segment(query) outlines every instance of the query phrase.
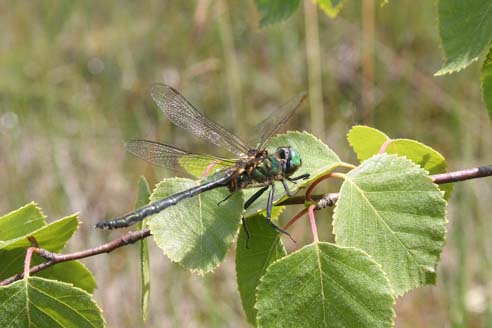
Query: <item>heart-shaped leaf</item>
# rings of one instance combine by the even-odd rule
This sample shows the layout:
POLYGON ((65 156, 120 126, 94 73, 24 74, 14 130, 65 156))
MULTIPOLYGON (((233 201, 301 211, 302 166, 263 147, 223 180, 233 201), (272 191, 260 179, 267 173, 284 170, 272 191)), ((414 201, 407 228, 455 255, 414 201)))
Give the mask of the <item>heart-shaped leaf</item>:
POLYGON ((334 220, 334 229, 337 244, 359 248, 365 251, 381 264, 388 276, 397 296, 422 285, 435 282, 436 268, 445 240, 445 211, 446 201, 442 198, 442 193, 432 181, 426 172, 408 159, 392 155, 382 154, 375 156, 364 162, 358 167, 348 173, 340 191, 340 196, 335 209, 334 220))
MULTIPOLYGON (((224 258, 237 232, 241 216, 243 203, 241 193, 236 193, 219 206, 218 203, 226 198, 230 194, 226 188, 218 188, 182 201, 175 205, 168 208, 152 217, 148 222, 155 240, 157 244, 171 260, 179 263, 183 266, 199 274, 203 274, 214 270, 224 258)), ((151 197, 151 202, 171 195, 178 192, 199 186, 199 182, 182 178, 165 179, 158 184, 151 197)))
POLYGON ((102 316, 101 311, 88 293, 69 284, 37 277, 29 277, 29 278, 17 281, 7 286, 0 287, 0 327, 104 327, 104 320, 102 316))
POLYGON ((394 313, 392 308, 394 301, 390 285, 381 267, 364 252, 353 248, 347 248, 327 243, 317 243, 307 246, 281 259, 269 266, 257 289, 257 302, 255 306, 258 310, 258 323, 260 327, 348 327, 392 327, 394 313))

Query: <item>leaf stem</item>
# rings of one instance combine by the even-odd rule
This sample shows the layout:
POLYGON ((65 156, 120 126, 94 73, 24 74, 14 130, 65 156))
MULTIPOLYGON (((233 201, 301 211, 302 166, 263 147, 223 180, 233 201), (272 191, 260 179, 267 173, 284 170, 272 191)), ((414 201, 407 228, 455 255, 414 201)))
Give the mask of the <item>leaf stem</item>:
POLYGON ((314 210, 317 207, 315 206, 317 205, 313 204, 309 206, 308 210, 311 228, 313 236, 314 241, 315 243, 319 243, 319 239, 317 231, 317 226, 315 221, 314 210))
POLYGON ((33 247, 29 247, 27 250, 24 263, 24 268, 23 277, 29 277, 30 269, 31 258, 35 248, 33 247))
POLYGON ((356 168, 357 166, 350 163, 342 162, 338 164, 339 167, 343 167, 347 168, 352 169, 356 168))
POLYGON ((304 215, 308 210, 308 208, 305 208, 302 210, 289 221, 283 228, 285 230, 287 229, 294 223, 304 215))
POLYGON ((389 138, 381 145, 381 147, 378 153, 381 154, 385 153, 388 146, 393 140, 389 138))

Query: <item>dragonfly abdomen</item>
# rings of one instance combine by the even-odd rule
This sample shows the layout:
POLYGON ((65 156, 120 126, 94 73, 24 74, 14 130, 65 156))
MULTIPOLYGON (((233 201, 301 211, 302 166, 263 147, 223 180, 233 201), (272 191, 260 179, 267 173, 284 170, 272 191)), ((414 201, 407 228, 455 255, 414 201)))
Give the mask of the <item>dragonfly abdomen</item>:
POLYGON ((179 192, 150 204, 116 219, 104 221, 97 223, 95 227, 105 229, 114 229, 127 227, 150 216, 158 213, 171 206, 175 205, 186 198, 190 198, 209 190, 225 186, 228 186, 231 179, 231 175, 225 175, 219 179, 201 184, 201 185, 179 192))

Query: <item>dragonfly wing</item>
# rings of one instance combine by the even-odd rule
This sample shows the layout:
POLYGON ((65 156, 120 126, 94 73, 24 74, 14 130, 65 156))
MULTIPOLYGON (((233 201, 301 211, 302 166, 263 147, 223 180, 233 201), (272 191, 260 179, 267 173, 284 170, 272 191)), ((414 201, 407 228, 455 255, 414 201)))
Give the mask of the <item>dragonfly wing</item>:
POLYGON ((208 119, 202 114, 176 90, 169 86, 162 84, 154 84, 151 88, 151 93, 152 97, 158 106, 171 122, 180 127, 190 132, 196 136, 208 141, 215 145, 225 149, 240 157, 248 153, 249 147, 238 137, 216 123, 208 119))
POLYGON ((302 104, 307 97, 306 93, 302 93, 285 104, 277 111, 273 113, 263 121, 259 123, 256 131, 260 131, 261 136, 255 148, 258 149, 263 149, 271 138, 273 136, 279 132, 295 113, 302 104))
POLYGON ((224 159, 209 155, 203 155, 195 154, 167 145, 155 142, 144 140, 131 140, 126 143, 125 146, 128 151, 134 155, 154 165, 168 168, 188 173, 193 172, 204 172, 210 164, 215 164, 214 169, 220 169, 234 165, 234 160, 224 159))

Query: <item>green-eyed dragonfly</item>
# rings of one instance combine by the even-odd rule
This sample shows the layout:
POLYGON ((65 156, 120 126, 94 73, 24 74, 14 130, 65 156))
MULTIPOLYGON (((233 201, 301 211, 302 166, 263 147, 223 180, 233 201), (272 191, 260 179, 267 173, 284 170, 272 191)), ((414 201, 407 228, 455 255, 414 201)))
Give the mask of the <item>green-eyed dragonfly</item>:
MULTIPOLYGON (((272 155, 265 149, 268 142, 285 124, 294 114, 307 96, 302 95, 285 105, 283 110, 278 116, 272 115, 260 124, 261 129, 259 140, 254 148, 248 146, 239 138, 221 126, 205 117, 175 89, 163 84, 154 84, 151 88, 151 95, 160 109, 172 123, 213 144, 227 150, 238 157, 234 159, 226 159, 208 155, 194 154, 165 144, 144 140, 133 140, 126 143, 126 147, 129 152, 155 165, 173 169, 184 170, 195 162, 220 163, 221 169, 210 176, 201 184, 193 188, 179 192, 150 204, 135 211, 114 219, 100 222, 96 224, 96 228, 111 229, 127 227, 152 215, 156 214, 181 201, 215 188, 227 187, 231 194, 242 189, 262 187, 244 203, 244 210, 248 207, 270 188, 266 208, 266 219, 269 224, 278 231, 290 236, 290 234, 271 221, 271 216, 275 191, 275 181, 280 181, 288 196, 292 195, 286 181, 294 182, 298 180, 308 178, 310 174, 305 174, 295 177, 291 177, 296 170, 302 165, 302 159, 298 151, 289 146, 278 147, 272 155)), ((243 225, 249 239, 249 234, 243 217, 243 225)))

